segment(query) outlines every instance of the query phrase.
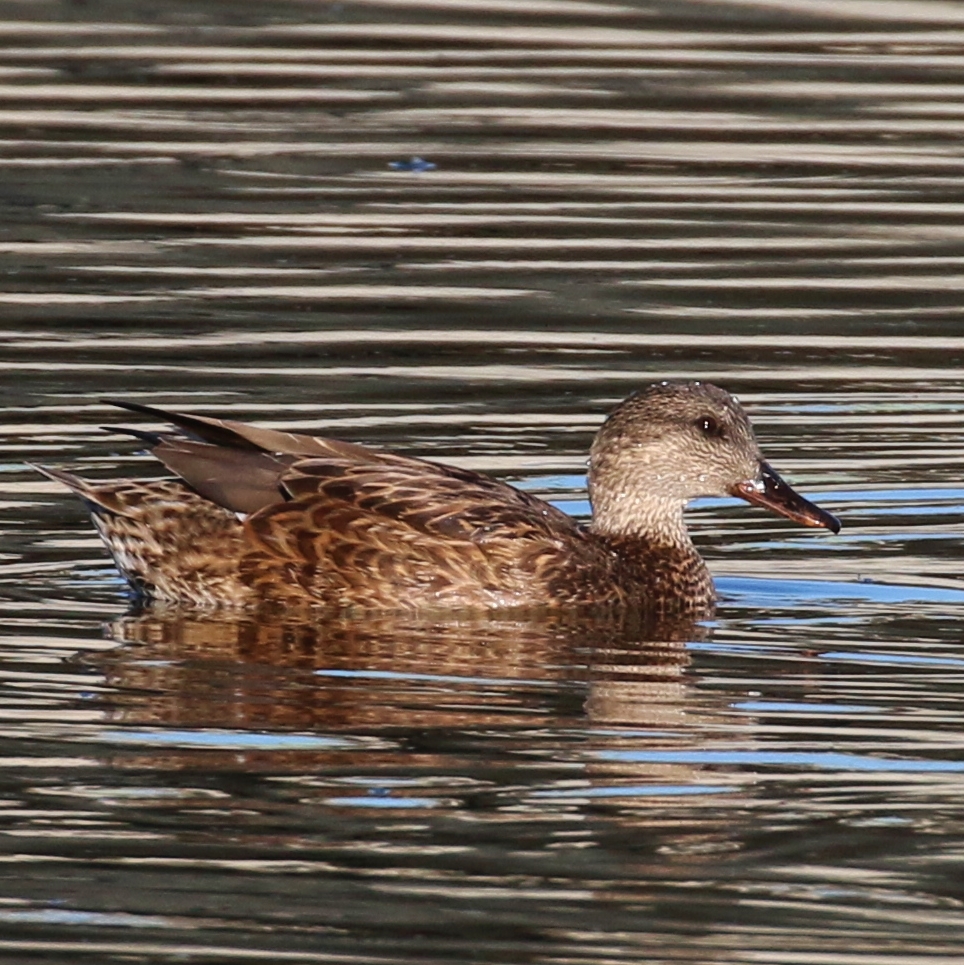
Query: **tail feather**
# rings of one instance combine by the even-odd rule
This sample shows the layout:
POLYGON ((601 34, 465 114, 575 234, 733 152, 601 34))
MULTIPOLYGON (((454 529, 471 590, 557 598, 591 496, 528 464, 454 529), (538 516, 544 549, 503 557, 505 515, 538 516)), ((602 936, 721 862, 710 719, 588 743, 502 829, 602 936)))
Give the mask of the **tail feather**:
POLYGON ((71 473, 58 469, 51 468, 28 462, 28 466, 43 475, 52 480, 60 483, 79 495, 86 500, 91 492, 91 486, 89 482, 71 473))
POLYGON ((242 602, 250 592, 236 575, 242 551, 243 528, 235 514, 198 495, 184 483, 177 479, 89 481, 64 470, 29 464, 42 475, 67 487, 87 505, 94 525, 121 574, 141 597, 184 600, 206 605, 242 602))
POLYGON ((118 499, 118 491, 125 483, 100 485, 82 478, 64 470, 28 463, 29 466, 48 478, 65 486, 80 497, 95 518, 102 513, 118 514, 124 510, 118 499))

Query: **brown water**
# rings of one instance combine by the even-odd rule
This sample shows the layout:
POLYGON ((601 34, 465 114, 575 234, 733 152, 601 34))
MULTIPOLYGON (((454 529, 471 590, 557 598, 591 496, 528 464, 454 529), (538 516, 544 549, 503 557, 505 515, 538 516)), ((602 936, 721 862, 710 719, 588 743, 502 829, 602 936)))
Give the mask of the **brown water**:
POLYGON ((0 3, 0 470, 0 959, 13 962, 704 963, 935 965, 960 961, 964 926, 964 666, 960 532, 964 405, 964 10, 946 2, 395 2, 0 3), (585 515, 584 453, 605 409, 636 386, 661 377, 709 378, 741 394, 771 462, 845 522, 840 536, 800 530, 733 500, 701 500, 690 522, 724 597, 714 625, 649 644, 637 628, 609 621, 345 619, 314 626, 127 612, 126 594, 76 501, 26 468, 27 460, 73 467, 92 477, 155 472, 153 460, 97 428, 118 418, 100 399, 118 396, 353 439, 491 472, 585 515))

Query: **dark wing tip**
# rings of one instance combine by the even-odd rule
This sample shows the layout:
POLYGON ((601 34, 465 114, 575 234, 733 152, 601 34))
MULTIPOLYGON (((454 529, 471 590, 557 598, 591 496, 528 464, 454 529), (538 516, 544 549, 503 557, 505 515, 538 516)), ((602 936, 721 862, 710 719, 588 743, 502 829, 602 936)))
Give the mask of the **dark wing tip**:
POLYGON ((157 446, 162 443, 164 438, 160 433, 128 427, 106 425, 102 425, 98 427, 107 433, 128 435, 138 439, 151 447, 157 446))
POLYGON ((162 418, 165 421, 170 421, 170 414, 164 410, 140 403, 123 400, 104 398, 98 399, 102 403, 142 414, 149 415, 162 418))

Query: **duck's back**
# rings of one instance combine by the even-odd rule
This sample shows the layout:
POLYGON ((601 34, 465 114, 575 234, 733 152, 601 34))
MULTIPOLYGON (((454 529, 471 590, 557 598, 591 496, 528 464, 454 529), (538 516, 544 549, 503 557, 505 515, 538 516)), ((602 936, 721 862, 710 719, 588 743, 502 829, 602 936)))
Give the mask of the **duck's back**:
POLYGON ((372 608, 551 606, 618 598, 610 578, 611 556, 575 520, 543 501, 480 474, 417 460, 398 461, 391 465, 310 459, 298 462, 283 479, 288 498, 249 516, 244 525, 247 546, 239 576, 259 598, 307 595, 312 601, 328 605, 372 608))

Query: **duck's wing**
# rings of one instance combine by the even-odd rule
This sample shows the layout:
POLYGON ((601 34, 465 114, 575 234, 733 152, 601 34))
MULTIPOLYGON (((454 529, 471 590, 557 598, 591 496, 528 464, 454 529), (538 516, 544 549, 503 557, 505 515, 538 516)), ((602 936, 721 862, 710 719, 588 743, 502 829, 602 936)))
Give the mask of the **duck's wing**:
POLYGON ((135 435, 147 443, 154 456, 200 494, 235 513, 252 514, 281 502, 309 498, 319 506, 332 500, 446 538, 493 538, 500 532, 516 538, 527 533, 549 534, 555 529, 579 529, 570 517, 540 499, 477 472, 327 438, 263 429, 238 422, 173 412, 136 403, 114 401, 110 404, 162 419, 178 427, 190 437, 115 427, 107 428, 135 435))
POLYGON ((381 452, 362 445, 323 437, 261 428, 236 421, 176 412, 123 400, 104 400, 108 404, 153 417, 176 426, 193 440, 223 448, 305 457, 310 456, 389 462, 405 458, 381 452))
POLYGON ((580 526, 570 517, 539 499, 479 474, 415 460, 393 466, 347 464, 332 460, 305 459, 295 462, 280 480, 288 499, 249 516, 243 525, 252 549, 241 572, 262 594, 281 571, 286 581, 299 586, 315 599, 340 605, 411 606, 450 602, 483 606, 521 605, 545 599, 544 584, 554 562, 595 552, 580 526))
POLYGON ((465 540, 480 544, 500 539, 558 538, 576 531, 578 526, 573 519, 550 504, 514 487, 476 472, 418 459, 409 459, 392 464, 353 464, 341 460, 303 459, 293 463, 280 478, 280 486, 290 500, 306 501, 318 511, 327 505, 341 504, 392 521, 409 529, 442 539, 465 540))
POLYGON ((281 477, 299 458, 308 457, 332 461, 338 465, 392 465, 418 462, 390 453, 383 453, 361 445, 314 436, 264 429, 234 421, 175 412, 131 402, 108 400, 113 405, 156 418, 176 426, 184 435, 105 425, 106 430, 132 435, 144 442, 156 458, 202 496, 235 513, 250 514, 290 497, 281 487, 281 477))

